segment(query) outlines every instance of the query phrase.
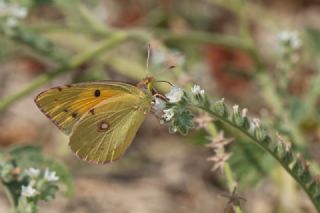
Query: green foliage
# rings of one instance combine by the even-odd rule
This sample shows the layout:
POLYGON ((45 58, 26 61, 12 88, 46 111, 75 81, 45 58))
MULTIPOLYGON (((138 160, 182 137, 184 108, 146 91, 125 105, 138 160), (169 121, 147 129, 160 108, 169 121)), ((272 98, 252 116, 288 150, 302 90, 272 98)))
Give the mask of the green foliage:
POLYGON ((260 148, 251 144, 250 141, 237 137, 236 142, 230 151, 233 153, 229 161, 231 167, 233 171, 236 175, 239 182, 239 187, 246 187, 258 184, 268 175, 270 175, 269 172, 274 166, 274 162, 272 158, 260 148))
POLYGON ((41 153, 41 147, 37 146, 27 145, 29 146, 21 146, 11 147, 7 150, 3 151, 2 152, 6 158, 12 159, 15 163, 16 167, 23 168, 21 169, 26 169, 31 167, 43 169, 48 168, 53 171, 56 171, 57 175, 58 175, 60 180, 64 185, 66 189, 66 196, 73 196, 73 185, 72 178, 69 172, 65 166, 61 162, 47 158, 41 153))
POLYGON ((49 159, 43 156, 40 147, 32 146, 18 146, 16 147, 12 147, 6 150, 2 150, 0 153, 0 178, 10 200, 16 212, 21 212, 33 213, 37 212, 37 204, 39 200, 49 201, 55 198, 55 195, 59 188, 60 183, 64 185, 66 190, 66 194, 70 197, 73 193, 73 186, 71 176, 65 167, 57 161, 49 159))
POLYGON ((190 129, 194 126, 192 120, 193 116, 191 112, 186 110, 182 110, 181 108, 175 110, 175 115, 171 121, 169 131, 172 133, 174 133, 178 131, 181 135, 187 135, 190 129))
MULTIPOLYGON (((261 20, 255 20, 255 25, 260 26, 254 32, 250 27, 255 14, 247 13, 251 9, 249 1, 237 0, 227 1, 223 0, 209 1, 205 5, 198 3, 192 9, 192 16, 181 7, 177 13, 171 11, 152 10, 152 15, 146 14, 141 9, 139 24, 147 24, 147 28, 138 24, 139 28, 117 28, 105 24, 110 22, 99 19, 94 9, 99 1, 31 0, 18 0, 22 5, 28 7, 31 15, 30 19, 22 20, 14 27, 7 26, 8 17, 2 17, 0 21, 2 35, 0 57, 7 57, 16 54, 36 55, 55 64, 58 68, 48 72, 35 79, 25 88, 11 96, 0 99, 0 110, 4 110, 16 101, 21 99, 60 75, 76 70, 81 70, 73 80, 77 81, 106 79, 105 72, 110 67, 113 73, 118 72, 127 77, 139 80, 145 72, 144 62, 135 59, 146 58, 144 48, 148 42, 155 40, 160 47, 152 53, 163 58, 167 57, 169 50, 178 47, 188 57, 183 69, 179 68, 172 72, 161 73, 161 77, 170 81, 174 79, 179 80, 181 76, 195 77, 190 81, 202 79, 196 74, 192 76, 192 70, 198 71, 199 62, 211 63, 210 59, 205 59, 204 55, 211 55, 211 48, 201 44, 212 44, 235 55, 248 56, 238 60, 250 64, 250 80, 258 89, 237 98, 241 100, 249 96, 258 96, 269 114, 263 119, 269 119, 268 124, 264 126, 244 116, 237 110, 230 111, 222 99, 214 104, 209 102, 209 98, 200 94, 186 94, 180 102, 167 105, 167 109, 172 109, 174 116, 168 122, 170 132, 178 132, 185 136, 195 126, 192 120, 201 114, 199 108, 203 109, 222 122, 209 123, 214 126, 225 130, 236 139, 230 150, 233 154, 229 161, 233 172, 242 186, 262 181, 275 164, 270 158, 276 158, 282 165, 304 188, 314 202, 319 201, 319 187, 316 180, 312 177, 307 164, 281 143, 276 143, 268 129, 284 134, 294 143, 296 148, 307 153, 308 140, 315 137, 319 128, 319 87, 320 77, 317 66, 320 49, 320 30, 313 28, 296 34, 305 35, 309 42, 309 46, 302 42, 302 48, 293 48, 293 40, 285 40, 273 45, 284 49, 271 52, 276 58, 272 62, 266 51, 259 45, 266 42, 258 40, 275 35, 267 34, 263 37, 252 35, 262 29, 264 34, 267 30, 263 25, 259 25, 261 20), (216 5, 228 11, 228 17, 237 21, 231 25, 235 28, 219 33, 215 33, 221 26, 212 26, 216 11, 220 13, 216 5), (53 20, 51 16, 42 19, 39 27, 35 21, 32 6, 45 5, 54 9, 53 17, 59 16, 59 20, 53 20), (301 80, 303 88, 298 95, 291 91, 295 87, 294 76, 305 76, 304 71, 310 69, 313 73, 306 79, 301 80), (300 60, 304 60, 305 55, 309 56, 307 64, 300 64, 300 60), (234 36, 223 32, 239 32, 234 36), (264 149, 250 145, 252 141, 264 149), (114 46, 118 47, 116 51, 110 51, 114 46), (181 26, 181 30, 171 30, 181 26), (171 15, 166 18, 163 12, 171 15), (103 43, 94 43, 103 39, 103 43), (310 49, 311 55, 306 54, 310 49), (230 125, 234 129, 230 132, 230 125), (157 20, 152 20, 155 15, 157 20), (81 42, 76 42, 79 37, 81 42)), ((42 169, 49 168, 57 173, 69 193, 72 183, 68 172, 59 163, 42 157, 40 149, 35 147, 19 147, 1 153, 1 168, 0 173, 2 180, 16 197, 20 194, 21 187, 17 187, 18 184, 27 184, 28 179, 21 176, 19 180, 12 172, 17 168, 37 167, 42 169)), ((47 192, 41 199, 51 200, 57 188, 52 187, 42 189, 47 192)), ((19 202, 28 211, 32 212, 36 206, 27 206, 29 199, 22 198, 19 202)), ((159 66, 149 67, 159 70, 168 65, 163 61, 159 66)), ((252 103, 249 109, 256 110, 261 104, 252 103)), ((235 70, 244 69, 233 61, 235 70)), ((205 138, 206 134, 203 130, 200 137, 205 138)), ((221 56, 219 63, 227 59, 221 56)), ((154 72, 155 78, 159 76, 154 72)))
MULTIPOLYGON (((305 191, 308 195, 310 199, 319 212, 320 208, 320 203, 317 198, 318 194, 314 193, 315 189, 311 187, 319 188, 319 184, 313 185, 315 178, 311 174, 307 162, 299 155, 294 155, 291 148, 291 144, 280 139, 276 142, 270 137, 270 133, 262 126, 258 120, 254 119, 249 121, 251 124, 252 128, 249 129, 245 126, 238 126, 234 121, 233 116, 220 115, 221 111, 218 107, 213 107, 213 112, 210 108, 206 108, 198 106, 213 116, 217 118, 227 124, 237 129, 247 136, 250 139, 272 156, 276 160, 280 163, 283 168, 290 174, 305 191)), ((221 102, 218 101, 214 104, 221 106, 221 102)), ((223 111, 229 111, 226 107, 223 111)))
MULTIPOLYGON (((270 164, 270 157, 272 157, 281 164, 284 169, 296 180, 309 196, 316 208, 320 211, 320 203, 317 198, 318 194, 314 193, 318 189, 318 184, 313 185, 315 180, 310 171, 307 162, 299 155, 294 155, 291 148, 292 144, 279 137, 275 143, 268 130, 257 118, 251 119, 247 117, 247 109, 243 109, 240 114, 239 106, 235 105, 231 114, 223 99, 211 105, 209 101, 203 101, 208 99, 199 86, 194 86, 190 95, 185 92, 182 98, 177 101, 174 98, 174 103, 170 103, 173 95, 173 97, 179 97, 179 89, 173 87, 172 91, 167 95, 169 102, 166 107, 166 110, 170 110, 175 114, 171 116, 164 115, 170 123, 169 131, 172 131, 172 128, 187 129, 191 128, 192 119, 197 114, 199 109, 204 111, 223 122, 224 124, 233 128, 245 135, 247 139, 256 143, 256 144, 270 155, 266 156, 260 151, 255 148, 251 148, 245 143, 240 141, 235 152, 236 156, 233 160, 232 165, 239 168, 235 170, 241 179, 246 175, 246 181, 251 182, 257 181, 257 177, 262 175, 265 176, 267 169, 273 164, 270 164), (255 168, 255 174, 251 168, 247 170, 246 165, 250 165, 255 168), (189 112, 184 114, 178 111, 189 112), (180 125, 175 126, 176 123, 180 125)), ((217 156, 209 158, 221 167, 229 157, 223 151, 219 154, 217 150, 217 156)), ((214 142, 211 146, 215 149, 222 145, 214 145, 214 143, 219 144, 227 143, 223 137, 214 142)))
POLYGON ((307 34, 310 39, 310 45, 315 53, 318 55, 320 54, 320 30, 311 28, 310 27, 307 31, 307 34))

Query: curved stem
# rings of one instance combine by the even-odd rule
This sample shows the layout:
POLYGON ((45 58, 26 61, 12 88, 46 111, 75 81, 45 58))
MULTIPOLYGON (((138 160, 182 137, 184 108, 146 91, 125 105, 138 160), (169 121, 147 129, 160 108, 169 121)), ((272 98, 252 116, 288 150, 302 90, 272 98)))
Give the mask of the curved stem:
POLYGON ((278 161, 281 165, 295 180, 303 189, 307 194, 309 198, 319 213, 320 211, 320 204, 317 200, 316 195, 315 197, 310 189, 309 189, 307 184, 303 183, 303 182, 299 176, 294 173, 293 169, 290 168, 288 163, 279 158, 269 146, 269 144, 265 143, 264 143, 260 141, 247 131, 245 129, 241 128, 228 119, 223 117, 211 110, 207 108, 200 106, 196 106, 199 108, 205 111, 211 115, 212 116, 219 119, 221 121, 237 129, 253 141, 260 147, 269 153, 274 159, 278 161))

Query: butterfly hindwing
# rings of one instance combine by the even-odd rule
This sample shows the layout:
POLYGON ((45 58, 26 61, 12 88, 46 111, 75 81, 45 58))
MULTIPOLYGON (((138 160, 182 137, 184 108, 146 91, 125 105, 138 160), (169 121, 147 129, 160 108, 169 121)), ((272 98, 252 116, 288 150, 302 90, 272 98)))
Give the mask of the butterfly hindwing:
POLYGON ((141 125, 145 117, 145 114, 150 111, 151 105, 151 100, 149 96, 141 97, 129 94, 126 94, 121 96, 115 97, 105 101, 94 107, 92 111, 86 114, 76 125, 71 135, 69 144, 74 153, 75 152, 78 157, 86 161, 97 163, 105 163, 113 161, 119 158, 126 150, 132 141, 137 131, 141 125))
POLYGON ((87 113, 95 106, 109 99, 127 94, 132 94, 137 96, 141 95, 142 92, 135 86, 119 82, 105 81, 96 82, 73 84, 62 87, 55 87, 47 90, 41 93, 36 97, 35 102, 45 115, 49 118, 64 132, 69 135, 72 130, 74 125, 80 120, 83 115, 87 113))

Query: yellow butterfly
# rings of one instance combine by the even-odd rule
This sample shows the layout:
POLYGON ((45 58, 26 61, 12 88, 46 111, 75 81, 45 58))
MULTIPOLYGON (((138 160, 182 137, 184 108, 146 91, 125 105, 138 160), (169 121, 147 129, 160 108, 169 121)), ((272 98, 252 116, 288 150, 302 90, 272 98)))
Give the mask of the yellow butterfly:
POLYGON ((58 127, 65 133, 70 136, 69 144, 73 152, 82 160, 99 164, 104 164, 119 159, 125 152, 135 136, 137 131, 144 120, 146 114, 151 110, 154 97, 153 92, 153 87, 154 79, 151 77, 146 77, 136 86, 121 82, 105 81, 72 84, 61 87, 55 87, 47 90, 41 93, 36 97, 35 102, 41 111, 58 127))

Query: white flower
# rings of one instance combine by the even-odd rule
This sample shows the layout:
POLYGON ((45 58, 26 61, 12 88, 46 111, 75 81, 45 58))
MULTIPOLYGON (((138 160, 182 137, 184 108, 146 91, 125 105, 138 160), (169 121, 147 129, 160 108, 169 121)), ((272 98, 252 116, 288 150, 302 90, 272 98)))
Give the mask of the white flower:
POLYGON ((22 19, 26 17, 28 12, 27 10, 28 9, 17 4, 10 4, 0 0, 0 17, 4 17, 6 18, 5 21, 6 25, 10 28, 16 27, 18 24, 20 19, 22 19))
POLYGON ((28 168, 30 169, 26 169, 25 172, 26 174, 32 178, 35 178, 39 176, 40 172, 40 170, 38 169, 32 168, 28 168))
POLYGON ((38 191, 29 184, 28 186, 22 186, 21 195, 21 196, 28 197, 32 197, 38 194, 38 191))
POLYGON ((251 122, 250 121, 250 126, 249 131, 250 131, 254 132, 256 129, 260 127, 260 120, 257 118, 253 118, 251 122))
POLYGON ((204 93, 204 90, 202 89, 201 88, 199 85, 193 85, 193 87, 191 89, 193 95, 202 95, 203 97, 204 93))
POLYGON ((50 182, 53 182, 59 180, 59 177, 57 176, 55 171, 49 171, 49 170, 47 167, 44 174, 44 179, 45 179, 50 182))
POLYGON ((276 36, 277 40, 283 44, 287 44, 290 45, 291 48, 295 49, 299 49, 302 45, 302 43, 299 34, 295 31, 282 31, 276 36))
POLYGON ((27 9, 21 6, 17 5, 12 5, 10 9, 11 15, 11 16, 22 19, 26 17, 27 15, 27 11, 28 13, 27 9))
POLYGON ((215 103, 218 103, 223 104, 225 100, 226 99, 222 98, 215 103))
POLYGON ((245 118, 247 114, 248 110, 249 109, 244 108, 244 110, 243 108, 241 114, 242 118, 245 118))
POLYGON ((255 127, 258 127, 256 128, 260 127, 260 120, 257 118, 253 118, 252 121, 255 127))
POLYGON ((167 109, 163 110, 164 114, 162 115, 163 116, 161 117, 165 119, 165 121, 169 121, 173 118, 174 114, 174 113, 173 109, 167 109))
POLYGON ((170 103, 175 103, 179 102, 182 98, 184 94, 183 90, 180 88, 176 86, 172 86, 171 90, 166 95, 166 96, 169 100, 170 103))
POLYGON ((239 105, 234 105, 233 107, 233 111, 234 113, 238 113, 239 111, 239 105))
POLYGON ((159 98, 155 98, 154 100, 155 100, 153 107, 153 109, 155 109, 157 111, 162 111, 165 107, 166 103, 165 105, 165 101, 163 101, 163 100, 159 98))
POLYGON ((26 17, 28 12, 26 8, 16 4, 8 4, 2 1, 0 1, 0 16, 4 16, 13 17, 17 18, 22 19, 26 17))

